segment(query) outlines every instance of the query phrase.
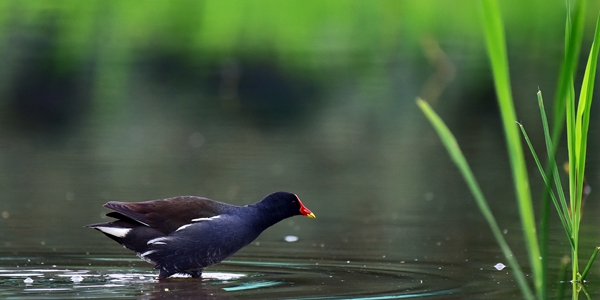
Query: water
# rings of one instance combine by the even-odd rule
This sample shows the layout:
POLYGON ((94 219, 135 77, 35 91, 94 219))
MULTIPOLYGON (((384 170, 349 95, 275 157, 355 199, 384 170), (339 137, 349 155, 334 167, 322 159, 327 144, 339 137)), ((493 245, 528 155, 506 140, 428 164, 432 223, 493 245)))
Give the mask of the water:
MULTIPOLYGON (((156 281, 156 273, 140 266, 132 266, 131 262, 115 257, 102 259, 103 264, 97 264, 98 260, 84 257, 77 257, 76 260, 86 264, 92 261, 93 267, 82 267, 60 268, 56 264, 45 268, 22 268, 1 270, 0 275, 5 283, 2 296, 12 299, 120 298, 158 299, 162 298, 195 299, 203 296, 210 299, 280 299, 284 298, 305 299, 328 299, 349 297, 363 299, 393 299, 444 295, 450 298, 457 298, 462 294, 459 282, 441 274, 423 273, 423 265, 404 263, 399 266, 389 263, 362 262, 358 264, 329 261, 311 262, 295 259, 264 261, 252 261, 234 260, 223 263, 213 271, 206 272, 201 279, 180 278, 176 277, 162 282, 156 281), (363 289, 365 285, 369 286, 368 290, 363 289)), ((35 260, 27 259, 29 264, 37 264, 35 260)), ((67 259, 59 256, 57 262, 67 259)))
MULTIPOLYGON (((6 135, 1 154, 0 257, 0 299, 74 299, 87 298, 110 299, 198 299, 395 299, 414 298, 437 299, 503 299, 521 296, 509 269, 497 270, 494 265, 506 262, 467 189, 426 121, 415 117, 413 108, 403 118, 356 122, 341 116, 348 113, 342 109, 322 111, 323 116, 300 128, 288 127, 266 130, 226 121, 194 122, 177 120, 163 115, 184 116, 186 111, 153 109, 132 119, 115 116, 98 124, 89 122, 72 134, 41 135, 26 133, 6 135), (105 221, 103 204, 107 201, 140 201, 188 194, 205 196, 240 205, 251 203, 276 190, 287 190, 298 194, 318 219, 296 217, 285 220, 264 232, 257 240, 223 263, 208 269, 202 280, 178 279, 158 282, 153 267, 98 232, 82 226, 105 221)), ((494 127, 484 127, 459 133, 459 138, 510 244, 527 272, 527 264, 501 138, 494 127)), ((593 215, 598 205, 591 197, 586 205, 581 250, 585 259, 597 240, 599 226, 593 215)), ((561 228, 552 228, 550 275, 558 273, 560 258, 569 250, 561 228)), ((590 294, 597 294, 598 270, 593 268, 589 278, 590 294)), ((560 281, 552 275, 552 291, 556 291, 560 281)), ((539 191, 539 181, 533 176, 534 192, 539 191)), ((590 181, 594 182, 595 174, 591 166, 590 181)))
MULTIPOLYGON (((412 222, 411 226, 392 219, 366 223, 346 222, 341 226, 331 226, 342 220, 324 221, 317 225, 319 219, 311 220, 297 217, 276 225, 257 240, 226 261, 208 269, 201 279, 182 278, 178 277, 158 282, 156 271, 148 264, 94 230, 80 228, 76 241, 67 237, 62 238, 61 246, 49 249, 42 245, 9 253, 2 253, 0 261, 1 299, 81 299, 85 298, 112 299, 397 299, 414 298, 437 299, 501 299, 519 294, 509 268, 497 270, 494 265, 505 261, 488 234, 484 223, 470 218, 463 219, 474 227, 482 228, 469 242, 444 229, 442 221, 412 222), (297 226, 301 227, 295 242, 287 242, 284 237, 297 226), (314 231, 308 226, 316 226, 319 230, 314 231)), ((507 233, 510 242, 514 244, 517 228, 508 228, 507 233)))
MULTIPOLYGON (((367 299, 393 299, 430 297, 452 299, 461 299, 469 289, 459 277, 461 265, 440 262, 398 261, 384 258, 368 261, 359 259, 346 261, 300 257, 287 257, 277 254, 277 258, 269 258, 262 252, 263 257, 240 255, 213 268, 204 274, 202 279, 176 278, 160 282, 156 280, 156 272, 134 258, 125 256, 95 257, 91 255, 40 255, 36 257, 8 257, 12 267, 6 267, 6 258, 0 271, 4 290, 0 294, 4 299, 46 299, 119 298, 158 299, 162 298, 195 299, 200 295, 210 299, 335 299, 344 298, 367 299)), ((513 292, 514 287, 510 284, 506 288, 513 292)))

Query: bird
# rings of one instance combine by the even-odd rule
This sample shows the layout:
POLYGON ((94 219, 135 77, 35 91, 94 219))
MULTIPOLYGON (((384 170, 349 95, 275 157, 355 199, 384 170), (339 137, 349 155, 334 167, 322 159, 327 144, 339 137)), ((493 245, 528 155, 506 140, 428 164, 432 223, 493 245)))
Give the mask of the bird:
POLYGON ((117 219, 109 222, 90 224, 85 226, 99 231, 128 249, 132 250, 142 259, 154 265, 154 269, 159 270, 158 280, 167 278, 175 274, 187 274, 194 278, 200 278, 205 269, 226 259, 253 241, 267 228, 287 218, 300 215, 312 218, 317 218, 309 209, 305 207, 298 196, 292 193, 280 191, 268 195, 260 201, 250 205, 240 206, 225 203, 198 196, 180 196, 164 199, 139 202, 124 202, 110 201, 102 206, 113 210, 105 215, 117 219))

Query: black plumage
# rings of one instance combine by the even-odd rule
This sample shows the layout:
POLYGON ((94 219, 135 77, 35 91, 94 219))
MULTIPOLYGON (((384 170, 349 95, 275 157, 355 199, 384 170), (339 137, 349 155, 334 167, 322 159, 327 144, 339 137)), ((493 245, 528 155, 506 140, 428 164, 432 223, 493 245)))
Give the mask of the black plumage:
POLYGON ((316 216, 305 207, 296 195, 288 192, 276 192, 251 205, 241 206, 232 205, 197 196, 183 196, 143 202, 108 202, 104 206, 112 210, 107 216, 116 218, 111 222, 92 224, 86 226, 98 230, 125 247, 134 251, 143 259, 153 264, 160 271, 159 279, 163 279, 177 273, 189 274, 193 277, 200 277, 204 269, 221 261, 232 255, 258 237, 264 230, 282 220, 297 215, 302 215, 312 218, 316 216))

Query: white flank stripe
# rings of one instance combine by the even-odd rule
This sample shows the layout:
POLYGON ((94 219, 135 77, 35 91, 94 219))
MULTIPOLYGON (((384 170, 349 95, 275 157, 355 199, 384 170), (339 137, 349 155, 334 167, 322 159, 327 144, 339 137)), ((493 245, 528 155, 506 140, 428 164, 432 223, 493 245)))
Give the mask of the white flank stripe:
POLYGON ((137 253, 139 257, 146 261, 147 262, 154 264, 156 263, 152 260, 146 257, 146 256, 151 254, 155 252, 157 250, 150 250, 140 254, 141 253, 137 253))
POLYGON ((220 218, 220 215, 216 215, 218 216, 214 216, 209 218, 202 218, 192 219, 193 222, 207 221, 220 218))
POLYGON ((148 245, 153 244, 162 245, 167 244, 164 242, 169 240, 169 237, 158 237, 160 238, 155 238, 147 242, 148 245))
POLYGON ((185 225, 184 225, 178 228, 176 231, 179 231, 184 229, 194 224, 187 224, 185 225))
POLYGON ((95 227, 95 229, 97 229, 107 234, 117 237, 122 238, 124 237, 130 232, 131 228, 108 227, 95 227))
POLYGON ((152 254, 153 253, 157 251, 155 250, 150 250, 145 252, 141 254, 140 253, 140 257, 144 258, 148 255, 152 254))

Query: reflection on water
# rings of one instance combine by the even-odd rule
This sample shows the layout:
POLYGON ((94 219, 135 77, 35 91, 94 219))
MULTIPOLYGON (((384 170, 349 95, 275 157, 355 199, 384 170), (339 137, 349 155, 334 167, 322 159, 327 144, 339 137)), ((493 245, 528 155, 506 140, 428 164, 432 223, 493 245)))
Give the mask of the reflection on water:
MULTIPOLYGON (((123 259, 81 257, 70 257, 71 264, 81 264, 70 268, 60 268, 57 264, 44 268, 23 267, 17 268, 0 268, 0 276, 3 282, 2 296, 12 299, 110 298, 137 297, 143 299, 160 299, 164 298, 191 299, 205 298, 216 299, 280 299, 284 298, 305 299, 325 299, 351 297, 358 299, 391 299, 433 296, 444 296, 458 299, 463 292, 459 281, 446 275, 452 266, 444 266, 444 270, 424 272, 435 268, 417 263, 358 263, 327 261, 312 262, 290 259, 283 261, 269 261, 257 262, 232 260, 218 266, 219 271, 206 272, 201 279, 176 277, 160 282, 156 279, 156 273, 146 268, 129 268, 122 265, 123 259), (90 262, 101 261, 112 265, 111 267, 93 266, 84 267, 90 262)), ((27 259, 30 264, 38 264, 38 262, 27 259)), ((54 259, 65 260, 63 256, 54 259)))
MULTIPOLYGON (((505 299, 509 297, 519 297, 519 291, 514 281, 509 267, 498 269, 495 265, 506 262, 488 234, 478 235, 470 245, 445 233, 448 229, 438 226, 439 221, 432 221, 433 224, 413 222, 411 227, 395 222, 372 221, 368 224, 346 223, 345 228, 329 226, 327 221, 322 224, 323 230, 310 236, 299 234, 296 242, 285 242, 290 223, 273 227, 256 241, 225 262, 209 268, 200 279, 177 277, 163 281, 157 281, 157 273, 151 265, 89 229, 91 239, 80 240, 85 246, 95 250, 86 254, 63 251, 50 252, 18 251, 0 254, 0 299, 76 299, 89 298, 162 299, 269 299, 393 299, 415 298, 436 299, 505 299), (405 231, 406 238, 393 238, 391 232, 405 231), (366 247, 360 241, 367 241, 371 247, 366 247)), ((517 244, 520 240, 513 226, 506 229, 509 244, 517 244)), ((485 228, 481 221, 465 219, 476 228, 485 228)), ((551 266, 551 273, 557 273, 557 266, 551 266)))

